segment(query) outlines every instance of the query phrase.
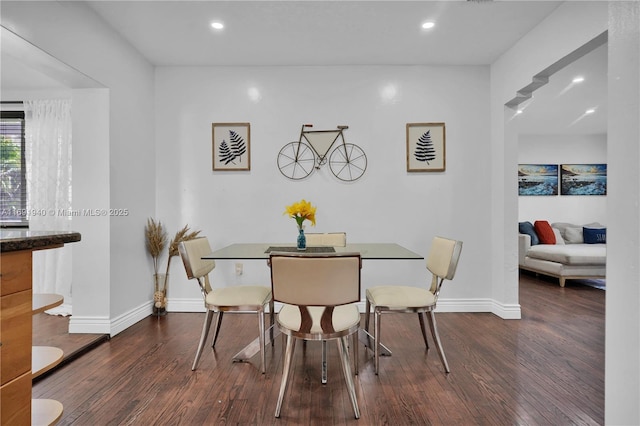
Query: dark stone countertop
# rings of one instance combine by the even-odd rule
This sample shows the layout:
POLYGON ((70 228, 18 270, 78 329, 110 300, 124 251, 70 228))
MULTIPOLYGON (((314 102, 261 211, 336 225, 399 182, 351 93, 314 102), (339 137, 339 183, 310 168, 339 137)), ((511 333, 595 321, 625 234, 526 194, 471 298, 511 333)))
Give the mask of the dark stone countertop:
POLYGON ((2 229, 0 232, 0 252, 7 252, 25 250, 45 249, 50 246, 54 246, 67 243, 77 242, 81 240, 80 233, 72 231, 33 231, 26 229, 2 229))

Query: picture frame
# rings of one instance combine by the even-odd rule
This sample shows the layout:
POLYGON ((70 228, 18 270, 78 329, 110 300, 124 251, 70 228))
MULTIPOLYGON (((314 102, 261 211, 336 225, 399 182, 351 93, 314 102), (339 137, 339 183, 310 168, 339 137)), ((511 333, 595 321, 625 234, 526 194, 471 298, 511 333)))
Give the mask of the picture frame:
POLYGON ((406 123, 406 152, 407 172, 444 172, 446 168, 446 134, 444 122, 434 122, 430 123, 406 123))
POLYGON ((595 164, 562 164, 560 170, 560 195, 585 195, 589 196, 598 195, 607 195, 607 165, 602 163, 595 164))
POLYGON ((553 196, 558 195, 558 164, 518 164, 518 196, 553 196))
POLYGON ((212 171, 246 171, 250 170, 250 123, 212 123, 212 171))

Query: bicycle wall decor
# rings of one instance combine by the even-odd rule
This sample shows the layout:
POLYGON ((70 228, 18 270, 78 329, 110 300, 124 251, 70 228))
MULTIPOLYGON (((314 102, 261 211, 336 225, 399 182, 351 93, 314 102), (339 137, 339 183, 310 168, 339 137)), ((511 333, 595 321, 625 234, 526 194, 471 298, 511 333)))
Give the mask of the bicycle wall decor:
POLYGON ((280 172, 286 177, 293 180, 300 180, 305 178, 328 162, 331 172, 339 179, 343 181, 355 181, 363 175, 367 166, 367 159, 363 150, 355 144, 347 143, 344 138, 343 131, 349 128, 345 125, 337 126, 337 130, 304 130, 313 127, 313 124, 302 124, 299 140, 286 144, 279 152, 277 162, 280 172), (342 139, 337 146, 328 154, 338 139, 342 139))

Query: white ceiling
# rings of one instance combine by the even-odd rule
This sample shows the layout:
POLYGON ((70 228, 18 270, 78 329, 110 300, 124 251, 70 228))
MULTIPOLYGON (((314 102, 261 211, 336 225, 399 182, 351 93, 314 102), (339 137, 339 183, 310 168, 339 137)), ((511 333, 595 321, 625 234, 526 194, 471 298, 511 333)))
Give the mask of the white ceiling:
POLYGON ((489 64, 555 9, 560 2, 518 1, 496 2, 432 1, 127 1, 90 1, 90 5, 114 28, 155 65, 298 65, 443 64, 489 64), (212 30, 209 24, 215 20, 222 21, 226 25, 223 31, 212 30), (436 21, 436 27, 431 30, 421 30, 421 24, 427 20, 436 21))
POLYGON ((582 135, 595 134, 607 134, 607 45, 604 44, 551 76, 548 84, 536 90, 531 99, 520 105, 522 113, 518 118, 518 129, 521 134, 554 134, 559 135, 578 134, 582 135), (579 76, 583 77, 584 81, 580 83, 573 83, 573 79, 579 76), (585 114, 586 109, 595 109, 592 114, 585 114))
POLYGON ((78 88, 101 87, 101 85, 89 77, 74 69, 3 27, 0 27, 1 56, 0 61, 0 80, 2 89, 25 90, 40 90, 78 88))
MULTIPOLYGON (((561 2, 549 1, 273 1, 266 0, 253 1, 91 1, 87 2, 108 24, 155 66, 308 65, 489 65, 557 8, 561 2), (212 30, 209 23, 215 20, 223 22, 226 27, 221 31, 212 30), (426 20, 433 20, 437 24, 432 30, 424 30, 419 26, 426 20)), ((606 100, 606 48, 600 48, 554 75, 547 86, 537 90, 519 118, 522 133, 606 133, 606 100), (566 79, 574 74, 585 74, 586 82, 567 89, 566 79), (597 105, 597 112, 581 120, 575 121, 585 109, 597 105)), ((3 88, 52 83, 51 77, 39 70, 28 70, 15 56, 6 56, 3 42, 1 69, 3 88)))

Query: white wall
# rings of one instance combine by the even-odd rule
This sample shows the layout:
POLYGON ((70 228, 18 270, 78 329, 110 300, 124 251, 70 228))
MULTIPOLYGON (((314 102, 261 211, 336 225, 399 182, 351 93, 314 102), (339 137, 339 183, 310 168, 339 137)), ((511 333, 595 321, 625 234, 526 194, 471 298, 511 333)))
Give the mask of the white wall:
POLYGON ((607 230, 607 273, 605 387, 605 425, 640 425, 640 330, 640 220, 640 170, 638 166, 640 156, 640 2, 611 2, 609 6, 608 103, 609 107, 608 126, 608 210, 610 223, 607 230))
POLYGON ((518 303, 517 225, 518 217, 517 175, 518 154, 517 124, 510 119, 515 115, 504 106, 514 98, 519 91, 531 83, 533 77, 607 30, 608 25, 607 2, 565 2, 496 61, 491 67, 491 177, 490 184, 493 189, 491 204, 492 261, 491 280, 493 284, 492 298, 506 304, 518 303))
POLYGON ((83 229, 82 242, 76 243, 76 250, 91 250, 81 273, 74 270, 73 287, 79 288, 89 303, 79 303, 74 292, 74 313, 70 324, 75 331, 99 332, 115 334, 150 313, 151 288, 149 282, 152 268, 144 246, 144 227, 147 218, 155 214, 154 81, 153 67, 89 8, 81 2, 19 2, 3 1, 1 20, 3 26, 57 59, 100 83, 109 92, 95 98, 79 97, 78 102, 85 105, 99 105, 100 117, 90 117, 98 124, 108 123, 108 136, 100 126, 95 129, 97 133, 93 138, 85 127, 80 133, 83 149, 74 149, 74 164, 90 165, 97 161, 96 167, 77 167, 83 171, 73 175, 74 182, 89 183, 94 194, 84 190, 74 197, 74 209, 94 209, 96 200, 115 209, 128 209, 129 216, 88 219, 77 225, 83 229), (105 98, 108 102, 107 108, 103 109, 105 98), (106 262, 108 273, 103 270, 106 262))
MULTIPOLYGON (((518 159, 518 164, 582 164, 607 163, 607 152, 606 135, 520 135, 518 139, 519 146, 518 159)), ((519 217, 518 221, 548 220, 550 222, 567 222, 581 224, 596 222, 607 224, 606 207, 607 201, 606 196, 558 196, 518 196, 519 217)))
MULTIPOLYGON (((96 190, 96 188, 109 188, 110 173, 109 168, 109 90, 104 88, 73 90, 72 105, 73 136, 72 169, 72 198, 74 211, 84 208, 97 209, 108 209, 110 205, 110 192, 106 190, 96 190)), ((73 314, 68 331, 82 333, 103 333, 111 331, 110 323, 111 289, 110 222, 109 217, 76 216, 72 218, 72 228, 81 234, 82 242, 68 245, 73 249, 73 314)))
MULTIPOLYGON (((491 237, 485 224, 489 219, 489 165, 488 67, 349 66, 341 67, 286 67, 158 68, 156 75, 158 219, 164 221, 172 234, 186 223, 208 236, 214 249, 236 242, 294 242, 297 233, 294 221, 283 215, 286 206, 304 197, 318 207, 316 231, 345 231, 349 242, 397 242, 425 256, 432 236, 441 235, 465 241, 456 281, 444 287, 442 298, 458 300, 447 309, 491 310, 489 280, 477 277, 487 277, 492 254, 485 247, 491 237), (362 179, 348 184, 337 180, 326 166, 303 181, 292 181, 282 176, 275 164, 280 147, 298 138, 302 123, 313 123, 316 129, 330 129, 343 124, 351 127, 344 133, 348 141, 359 145, 368 155, 368 167, 362 179), (406 122, 446 122, 446 171, 442 173, 406 173, 406 122), (211 122, 251 122, 251 172, 212 172, 211 122), (249 96, 249 88, 258 89, 258 101, 249 96), (485 305, 469 307, 469 301, 485 305)), ((363 269, 363 287, 386 283, 417 283, 428 279, 424 262, 395 262, 369 261, 363 269)), ((270 283, 265 261, 245 262, 244 274, 236 279, 233 262, 219 262, 213 278, 219 286, 229 283, 270 283)), ((195 283, 188 283, 179 259, 172 267, 169 309, 185 309, 191 300, 200 309, 202 305, 195 283)))
POLYGON ((492 181, 498 190, 494 195, 497 210, 505 213, 492 216, 496 237, 493 267, 495 291, 504 293, 507 298, 517 296, 517 277, 517 203, 515 177, 518 158, 517 147, 517 128, 510 120, 514 111, 505 111, 504 105, 530 82, 530 78, 608 29, 609 91, 609 119, 607 137, 608 189, 607 202, 607 283, 605 381, 605 424, 636 425, 640 423, 640 331, 640 290, 638 286, 640 265, 640 231, 639 218, 640 180, 638 173, 640 127, 640 4, 636 2, 565 2, 544 22, 528 34, 508 52, 492 65, 492 144, 494 157, 497 161, 492 181))

